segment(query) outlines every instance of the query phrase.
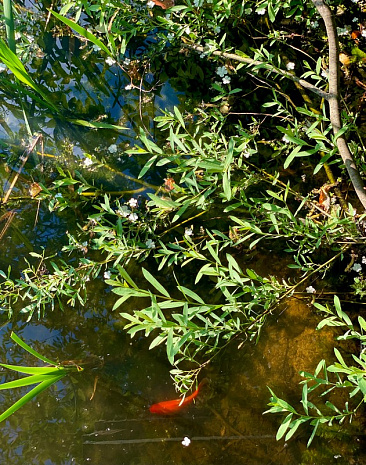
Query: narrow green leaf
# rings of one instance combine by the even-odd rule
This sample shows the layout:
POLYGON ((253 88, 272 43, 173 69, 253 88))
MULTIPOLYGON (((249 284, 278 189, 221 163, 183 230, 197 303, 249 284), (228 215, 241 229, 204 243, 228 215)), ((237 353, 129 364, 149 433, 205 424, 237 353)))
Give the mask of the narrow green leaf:
POLYGON ((292 420, 293 415, 291 412, 283 421, 277 432, 276 437, 276 439, 277 441, 281 439, 285 434, 292 420))
POLYGON ((320 420, 316 420, 314 424, 314 427, 311 435, 307 443, 307 448, 309 448, 313 440, 316 433, 318 427, 320 423, 320 420))
POLYGON ((58 370, 59 371, 61 375, 61 372, 65 371, 65 368, 58 368, 54 366, 50 367, 33 367, 23 366, 11 365, 0 363, 0 366, 17 372, 22 373, 34 375, 43 374, 56 374, 58 370))
POLYGON ((73 21, 61 15, 50 9, 47 10, 58 19, 75 31, 80 35, 91 42, 95 45, 103 50, 108 56, 113 57, 112 53, 110 51, 101 40, 96 37, 90 32, 73 21))
POLYGON ((308 386, 306 382, 305 383, 303 386, 302 395, 302 403, 304 410, 307 416, 308 414, 308 386))
POLYGON ((163 295, 168 298, 170 298, 170 296, 167 290, 153 277, 149 271, 143 268, 142 267, 142 271, 145 278, 155 289, 163 295))
POLYGON ((193 291, 183 286, 178 285, 177 287, 184 295, 189 297, 193 299, 193 300, 197 302, 205 305, 205 303, 200 296, 193 291))
MULTIPOLYGON (((54 373, 34 375, 25 377, 19 379, 4 383, 0 384, 0 390, 12 389, 26 386, 39 383, 44 381, 51 380, 51 378, 58 378, 62 374, 58 371, 54 373)), ((67 374, 66 370, 63 370, 65 375, 67 374)))
POLYGON ((49 380, 44 381, 30 391, 20 399, 4 412, 0 416, 0 422, 4 421, 7 418, 28 402, 33 398, 42 392, 50 386, 58 381, 64 377, 64 374, 57 377, 53 377, 49 380))
POLYGON ((28 345, 13 332, 11 334, 11 339, 15 342, 21 347, 28 352, 48 364, 56 366, 58 362, 55 362, 45 357, 33 349, 28 345))

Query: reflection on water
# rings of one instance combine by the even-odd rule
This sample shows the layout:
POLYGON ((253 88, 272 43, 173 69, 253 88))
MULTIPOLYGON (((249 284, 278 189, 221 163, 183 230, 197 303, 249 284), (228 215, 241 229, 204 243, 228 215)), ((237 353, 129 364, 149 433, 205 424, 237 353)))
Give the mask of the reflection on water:
MULTIPOLYGON (((63 314, 53 313, 45 323, 28 326, 20 323, 13 328, 19 335, 49 356, 60 360, 81 359, 93 354, 104 358, 104 365, 72 376, 45 393, 11 417, 2 427, 0 453, 9 465, 21 463, 34 464, 46 463, 50 465, 77 464, 107 465, 138 464, 214 464, 233 463, 245 465, 317 463, 365 463, 366 457, 362 454, 363 436, 361 426, 355 422, 354 430, 326 432, 314 441, 314 446, 307 452, 305 445, 310 431, 300 430, 288 444, 274 440, 280 417, 263 415, 269 396, 267 384, 279 395, 298 405, 301 394, 298 371, 302 369, 313 371, 319 359, 331 357, 334 334, 328 328, 319 332, 314 331, 316 319, 305 304, 295 300, 289 301, 284 312, 273 318, 256 346, 246 343, 238 350, 235 342, 205 372, 210 382, 202 388, 196 403, 174 416, 164 417, 151 414, 148 408, 152 403, 177 397, 167 376, 169 369, 163 352, 149 350, 144 338, 133 342, 116 328, 113 315, 101 308, 110 308, 110 301, 99 298, 100 288, 90 303, 90 311, 86 315, 69 309, 63 314), (185 436, 192 442, 187 446, 181 444, 185 436)), ((32 358, 8 341, 10 326, 3 329, 2 360, 32 364, 32 358)), ((20 395, 16 391, 3 393, 2 405, 6 406, 20 395)))

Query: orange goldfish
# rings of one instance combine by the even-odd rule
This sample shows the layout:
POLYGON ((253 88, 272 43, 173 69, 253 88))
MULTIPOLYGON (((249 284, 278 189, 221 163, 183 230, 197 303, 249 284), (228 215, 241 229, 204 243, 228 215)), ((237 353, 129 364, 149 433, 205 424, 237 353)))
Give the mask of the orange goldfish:
POLYGON ((192 402, 197 396, 202 385, 206 383, 207 379, 203 379, 195 391, 189 396, 185 397, 183 402, 181 398, 168 401, 165 401, 154 404, 149 408, 150 412, 153 413, 163 415, 168 415, 173 414, 180 411, 184 407, 192 402))

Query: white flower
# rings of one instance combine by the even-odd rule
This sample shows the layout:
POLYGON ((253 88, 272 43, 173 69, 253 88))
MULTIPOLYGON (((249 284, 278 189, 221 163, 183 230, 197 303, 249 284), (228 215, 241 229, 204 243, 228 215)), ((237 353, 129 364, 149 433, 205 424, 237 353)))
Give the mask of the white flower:
POLYGON ((188 437, 184 437, 184 439, 182 441, 182 445, 186 447, 188 447, 190 445, 191 441, 188 437))
POLYGON ((366 264, 366 256, 363 256, 361 262, 363 263, 361 264, 366 264))
POLYGON ((172 33, 168 33, 167 35, 167 39, 170 41, 172 41, 174 39, 175 35, 172 33))
POLYGON ((62 198, 62 196, 63 198, 62 193, 57 193, 55 196, 55 198, 62 198))
POLYGON ((352 20, 352 22, 358 22, 358 18, 356 17, 355 16, 352 20))
POLYGON ((132 222, 134 222, 138 220, 138 215, 135 213, 131 213, 128 217, 128 219, 132 222))
POLYGON ((285 134, 282 139, 282 141, 286 142, 284 143, 289 143, 290 142, 289 139, 288 139, 286 134, 285 134))
POLYGON ((107 57, 105 61, 105 63, 109 66, 111 66, 115 64, 117 62, 111 57, 107 57))
POLYGON ((122 206, 116 211, 117 215, 121 216, 122 217, 128 217, 131 213, 131 212, 127 206, 122 206))
POLYGON ((259 9, 255 12, 259 15, 264 15, 266 13, 266 9, 264 8, 260 9, 259 9))
POLYGON ((338 36, 344 36, 348 34, 349 32, 349 31, 348 27, 344 27, 344 28, 337 27, 337 30, 338 36))
POLYGON ((354 263, 354 264, 351 269, 356 272, 358 273, 362 271, 362 267, 361 264, 357 263, 354 263))
POLYGON ((137 207, 138 201, 137 199, 133 198, 132 198, 126 203, 132 208, 133 208, 137 207))
POLYGON ((286 65, 287 70, 293 70, 295 67, 295 63, 293 62, 288 62, 286 65))
POLYGON ((4 72, 7 68, 7 66, 5 64, 1 63, 0 64, 0 72, 4 72))
POLYGON ((128 66, 129 66, 129 65, 131 62, 130 58, 128 58, 126 57, 123 61, 123 65, 128 66))
POLYGON ((147 2, 147 7, 149 8, 153 8, 155 5, 154 1, 150 0, 147 2))
POLYGON ((306 289, 306 292, 312 294, 316 293, 316 289, 312 286, 308 286, 306 289))
POLYGON ((213 31, 215 34, 219 34, 221 30, 221 27, 220 26, 216 26, 213 31))
POLYGON ((319 26, 319 22, 316 20, 310 22, 310 27, 315 28, 317 28, 319 26))
POLYGON ((112 274, 108 271, 105 271, 103 277, 104 275, 104 279, 110 279, 111 275, 112 274))
POLYGON ((152 239, 148 239, 145 243, 146 246, 150 249, 155 248, 155 243, 156 242, 152 241, 152 239))
POLYGON ((189 26, 188 25, 185 29, 186 34, 188 34, 189 35, 191 31, 189 26))
POLYGON ((82 161, 82 162, 84 166, 84 167, 88 167, 92 165, 93 163, 93 161, 89 158, 84 158, 82 161))
POLYGON ((192 236, 193 234, 193 229, 192 227, 188 227, 186 228, 185 229, 185 236, 192 236))
POLYGON ((133 87, 133 85, 131 84, 127 84, 129 85, 126 85, 124 89, 127 90, 131 90, 133 87))
POLYGON ((363 29, 361 33, 362 38, 363 37, 366 37, 366 29, 363 29))
POLYGON ((108 147, 108 151, 111 153, 116 153, 118 149, 116 144, 112 144, 108 147))
POLYGON ((223 84, 229 84, 231 80, 232 79, 228 76, 224 76, 222 80, 223 84))
POLYGON ((323 69, 321 72, 321 76, 325 78, 328 78, 328 71, 323 69))
POLYGON ((225 66, 224 66, 217 68, 216 72, 220 77, 224 77, 227 73, 227 70, 225 66))

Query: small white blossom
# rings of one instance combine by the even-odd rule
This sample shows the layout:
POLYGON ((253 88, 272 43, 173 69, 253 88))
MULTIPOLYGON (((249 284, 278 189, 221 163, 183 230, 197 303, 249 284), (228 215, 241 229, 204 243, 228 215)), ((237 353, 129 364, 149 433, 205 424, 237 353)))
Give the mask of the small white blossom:
POLYGON ((104 275, 104 279, 110 279, 111 275, 112 274, 108 271, 105 271, 103 277, 104 275))
POLYGON ((313 28, 317 28, 319 26, 319 22, 316 20, 310 22, 310 27, 313 28))
POLYGON ((129 216, 131 213, 131 212, 127 206, 122 206, 116 211, 117 215, 118 215, 125 218, 129 216))
POLYGON ((286 65, 287 70, 291 70, 295 69, 295 63, 293 62, 288 62, 286 65))
POLYGON ((286 134, 282 137, 282 141, 286 143, 290 143, 289 139, 288 139, 286 134))
POLYGON ((172 41, 174 39, 175 35, 172 33, 168 33, 167 35, 167 39, 170 41, 172 41))
POLYGON ((135 213, 131 213, 128 217, 128 219, 132 222, 134 222, 138 220, 138 215, 135 213))
POLYGON ((153 8, 155 5, 154 1, 150 0, 147 2, 147 7, 149 8, 153 8))
POLYGON ((188 25, 185 29, 185 33, 189 35, 191 31, 189 26, 188 25))
POLYGON ((127 90, 131 90, 133 87, 133 85, 131 84, 127 84, 129 85, 126 85, 124 89, 127 90))
POLYGON ((302 174, 301 176, 302 182, 306 182, 306 174, 302 174))
POLYGON ((227 74, 227 70, 225 66, 223 66, 218 68, 217 67, 216 74, 217 74, 221 77, 223 77, 227 74))
POLYGON ((323 69, 321 72, 321 76, 325 78, 328 78, 328 71, 323 69))
POLYGON ((366 264, 366 256, 363 256, 361 262, 363 263, 361 264, 366 264))
POLYGON ((93 161, 89 158, 84 158, 82 161, 84 167, 88 167, 92 165, 93 163, 93 161))
POLYGON ((184 447, 188 447, 190 445, 191 441, 188 437, 184 437, 183 441, 182 439, 182 444, 184 447))
POLYGON ((149 249, 151 248, 155 248, 155 243, 152 239, 148 239, 145 243, 145 244, 149 249))
POLYGON ((221 27, 220 26, 216 26, 213 31, 215 34, 219 34, 221 30, 221 27))
POLYGON ((55 196, 55 198, 62 198, 62 196, 63 198, 62 193, 57 193, 55 196))
POLYGON ((306 292, 312 294, 316 293, 316 289, 312 286, 308 286, 306 289, 306 292))
POLYGON ((129 66, 130 62, 131 64, 131 59, 126 57, 123 61, 123 65, 128 66, 129 66))
POLYGON ((112 57, 107 57, 105 61, 105 63, 109 66, 113 66, 116 62, 112 57))
POLYGON ((116 144, 112 144, 108 147, 108 151, 111 153, 116 153, 118 149, 116 144))
POLYGON ((358 22, 358 18, 356 17, 355 16, 352 20, 352 22, 358 22))
POLYGON ((222 80, 223 84, 229 84, 231 80, 231 77, 227 76, 224 76, 222 80))
POLYGON ((137 207, 138 201, 137 199, 133 198, 132 198, 126 203, 132 208, 133 208, 137 207))
POLYGON ((192 227, 188 227, 186 228, 185 229, 185 236, 192 236, 193 234, 193 229, 192 227))
POLYGON ((251 153, 247 150, 246 149, 243 153, 243 154, 245 158, 249 158, 251 155, 251 153))
POLYGON ((366 29, 363 29, 361 33, 362 38, 363 37, 366 37, 366 29))
POLYGON ((357 263, 354 263, 354 264, 351 269, 356 272, 358 273, 362 271, 362 267, 361 264, 357 263))
POLYGON ((344 28, 337 27, 337 32, 338 36, 344 36, 348 34, 349 32, 349 31, 348 27, 344 27, 344 28))
POLYGON ((266 13, 266 9, 264 8, 260 9, 259 9, 255 12, 259 15, 264 15, 266 13))
POLYGON ((92 46, 92 47, 94 51, 98 52, 102 50, 101 49, 99 46, 95 45, 92 46))
POLYGON ((0 73, 5 71, 7 68, 7 66, 5 64, 1 63, 0 64, 0 73))

